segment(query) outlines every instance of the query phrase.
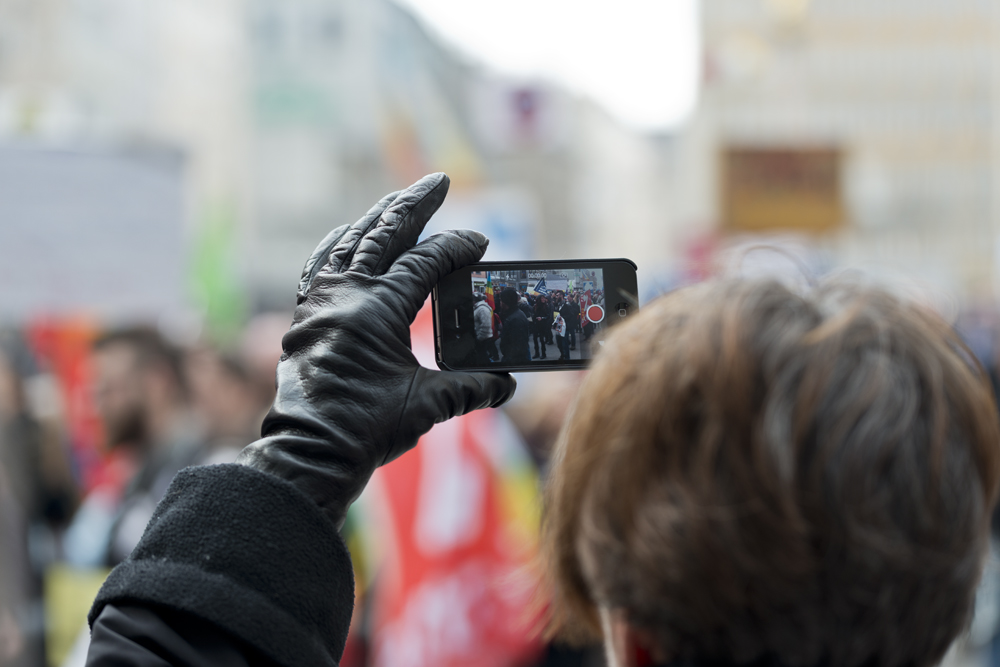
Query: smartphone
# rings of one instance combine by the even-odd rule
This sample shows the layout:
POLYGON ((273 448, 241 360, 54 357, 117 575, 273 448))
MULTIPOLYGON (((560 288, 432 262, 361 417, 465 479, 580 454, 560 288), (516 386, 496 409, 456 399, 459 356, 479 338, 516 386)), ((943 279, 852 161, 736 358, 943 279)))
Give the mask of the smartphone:
POLYGON ((638 310, 636 265, 628 259, 582 259, 578 260, 538 260, 515 262, 483 262, 460 269, 443 278, 432 292, 437 363, 442 370, 523 372, 528 371, 576 370, 584 369, 603 345, 609 328, 631 316, 638 310))

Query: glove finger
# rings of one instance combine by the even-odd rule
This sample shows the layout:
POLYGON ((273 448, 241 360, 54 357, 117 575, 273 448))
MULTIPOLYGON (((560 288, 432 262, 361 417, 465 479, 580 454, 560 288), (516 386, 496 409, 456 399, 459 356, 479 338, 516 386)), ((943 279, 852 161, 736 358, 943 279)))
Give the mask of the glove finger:
POLYGON ((483 234, 469 230, 449 230, 429 237, 399 257, 386 274, 386 279, 393 284, 401 297, 402 305, 408 321, 412 321, 434 286, 445 276, 458 269, 478 261, 486 251, 489 241, 483 234))
POLYGON ((362 240, 379 222, 380 217, 389 206, 396 200, 401 192, 397 191, 387 195, 368 211, 365 216, 349 227, 338 243, 333 247, 329 254, 329 262, 320 269, 326 268, 325 273, 339 273, 351 262, 362 240))
MULTIPOLYGON (((393 442, 412 443, 436 424, 478 409, 498 407, 512 398, 516 389, 516 381, 510 374, 485 372, 475 373, 445 372, 419 367, 406 403, 400 425, 401 434, 393 442)), ((389 451, 383 464, 392 460, 406 451, 406 446, 389 451)))
POLYGON ((369 275, 383 275, 397 258, 415 245, 428 220, 438 210, 446 195, 451 181, 444 173, 436 173, 424 177, 402 192, 383 213, 377 225, 366 234, 359 245, 348 270, 369 275))
POLYGON ((331 250, 341 239, 349 229, 351 225, 343 225, 330 232, 316 248, 305 264, 297 291, 297 303, 301 303, 306 297, 312 282, 328 261, 331 250))

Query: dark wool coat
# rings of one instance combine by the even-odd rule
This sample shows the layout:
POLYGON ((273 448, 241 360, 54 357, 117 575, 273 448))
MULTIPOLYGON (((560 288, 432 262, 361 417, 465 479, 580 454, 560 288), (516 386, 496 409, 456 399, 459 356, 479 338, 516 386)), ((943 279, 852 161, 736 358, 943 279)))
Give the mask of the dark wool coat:
POLYGON ((232 464, 184 469, 174 480, 133 553, 110 574, 88 615, 93 635, 87 665, 319 665, 337 666, 344 649, 353 608, 354 584, 350 556, 334 525, 309 498, 283 479, 243 466, 232 464))

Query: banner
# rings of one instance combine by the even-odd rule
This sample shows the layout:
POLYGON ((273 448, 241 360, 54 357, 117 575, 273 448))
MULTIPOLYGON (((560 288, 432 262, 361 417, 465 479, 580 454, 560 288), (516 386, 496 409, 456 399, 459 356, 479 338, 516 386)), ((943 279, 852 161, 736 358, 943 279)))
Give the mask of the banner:
MULTIPOLYGON (((379 520, 369 523, 377 531, 376 542, 384 548, 375 580, 371 635, 371 663, 377 667, 514 667, 534 663, 542 647, 532 633, 538 619, 529 615, 538 580, 527 569, 537 551, 537 473, 515 429, 500 410, 483 410, 440 424, 421 439, 417 448, 376 472, 371 484, 372 503, 379 508, 379 520)), ((411 330, 415 354, 426 363, 428 350, 433 358, 431 315, 425 307, 411 330)))
POLYGON ((534 293, 540 294, 544 296, 548 296, 549 292, 547 288, 545 278, 540 279, 530 290, 534 293))
POLYGON ((742 232, 769 232, 775 230, 789 230, 820 233, 843 227, 846 216, 842 194, 841 171, 841 151, 836 147, 790 147, 729 147, 724 150, 722 158, 724 226, 727 231, 742 232))

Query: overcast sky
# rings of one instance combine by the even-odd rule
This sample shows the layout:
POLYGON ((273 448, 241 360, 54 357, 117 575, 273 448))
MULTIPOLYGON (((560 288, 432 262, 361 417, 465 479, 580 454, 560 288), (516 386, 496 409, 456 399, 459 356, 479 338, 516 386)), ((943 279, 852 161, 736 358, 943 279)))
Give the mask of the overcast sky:
POLYGON ((594 99, 626 123, 641 129, 667 129, 675 126, 690 113, 695 102, 698 77, 699 43, 696 0, 395 0, 400 4, 411 8, 435 32, 469 56, 501 72, 549 78, 594 99))

